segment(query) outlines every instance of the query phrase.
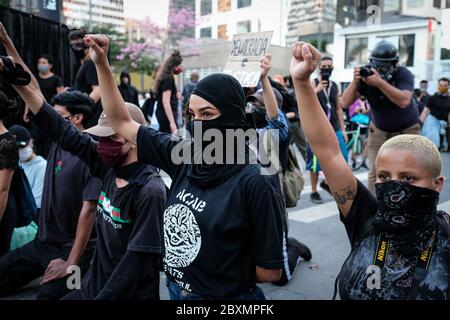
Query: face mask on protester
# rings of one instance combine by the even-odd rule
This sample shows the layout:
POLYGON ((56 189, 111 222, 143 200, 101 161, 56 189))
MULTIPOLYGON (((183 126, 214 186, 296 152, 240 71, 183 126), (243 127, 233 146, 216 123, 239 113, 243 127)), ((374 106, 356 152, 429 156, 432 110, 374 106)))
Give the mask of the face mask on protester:
POLYGON ((38 70, 39 72, 44 74, 49 72, 50 71, 50 67, 48 65, 44 64, 38 64, 38 70))
POLYGON ((76 59, 80 60, 84 58, 85 56, 85 52, 86 48, 82 46, 71 46, 71 49, 74 54, 76 58, 76 59))
POLYGON ((108 166, 113 168, 122 166, 126 159, 128 155, 127 153, 123 154, 123 147, 125 143, 115 141, 110 138, 100 138, 99 143, 97 147, 97 151, 104 163, 108 166))
POLYGON ((22 162, 26 162, 32 157, 33 153, 33 149, 31 146, 27 146, 27 147, 20 149, 19 148, 19 153, 20 161, 22 162))
POLYGON ((185 69, 181 66, 179 66, 174 69, 174 74, 179 75, 177 74, 181 74, 184 70, 185 69))
POLYGON ((376 189, 378 205, 378 211, 375 217, 374 226, 379 230, 386 233, 388 238, 393 240, 392 246, 400 253, 408 256, 420 253, 431 237, 437 226, 436 214, 439 201, 440 194, 436 191, 411 185, 403 182, 395 181, 391 181, 385 183, 377 184, 376 189))
POLYGON ((320 69, 320 73, 322 78, 330 78, 332 75, 334 69, 332 68, 322 68, 324 69, 320 69))
POLYGON ((254 121, 257 129, 265 128, 268 124, 267 117, 267 112, 265 109, 261 108, 256 108, 252 113, 254 121))

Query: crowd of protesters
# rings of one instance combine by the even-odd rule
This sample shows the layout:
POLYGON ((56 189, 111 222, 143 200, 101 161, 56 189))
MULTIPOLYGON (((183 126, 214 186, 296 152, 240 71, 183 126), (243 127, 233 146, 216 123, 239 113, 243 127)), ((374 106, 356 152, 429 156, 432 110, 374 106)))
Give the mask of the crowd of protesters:
POLYGON ((33 75, 21 58, 4 27, 0 23, 0 41, 8 55, 0 58, 0 75, 17 92, 24 107, 23 123, 14 123, 18 102, 0 91, 0 296, 9 296, 35 279, 42 278, 36 298, 42 300, 160 300, 160 271, 165 273, 171 300, 265 300, 265 294, 257 284, 269 282, 282 287, 291 281, 301 260, 311 261, 312 251, 297 239, 289 237, 288 208, 296 207, 305 182, 299 154, 303 157, 311 174, 312 203, 323 203, 318 190, 320 171, 326 179, 319 185, 332 195, 336 202, 351 245, 351 251, 338 278, 337 285, 341 299, 449 299, 450 275, 440 270, 450 270, 450 217, 437 209, 444 182, 440 150, 448 148, 450 114, 449 79, 439 79, 439 92, 432 96, 428 94, 425 81, 415 92, 413 74, 400 65, 397 49, 385 41, 380 42, 371 53, 368 65, 355 69, 353 83, 341 94, 338 84, 332 81, 333 59, 322 55, 310 44, 299 42, 293 45, 290 76, 269 76, 273 57, 269 54, 262 57, 260 82, 256 88, 244 88, 230 74, 213 74, 201 79, 196 71, 191 74, 189 81, 179 93, 174 77, 183 72, 182 52, 175 50, 160 67, 144 104, 140 105, 138 90, 131 83, 131 75, 123 70, 117 83, 108 60, 110 38, 77 30, 69 35, 71 50, 81 65, 71 87, 65 88, 60 77, 52 73, 52 58, 42 54, 38 61, 38 74, 33 75), (368 188, 354 176, 348 158, 348 127, 358 122, 367 124, 369 184, 368 188), (374 265, 382 270, 382 286, 375 290, 367 286, 367 268, 374 265), (78 269, 82 277, 80 287, 69 288, 67 280, 78 269), (237 133, 255 132, 240 145, 237 133), (163 183, 162 171, 172 179, 170 189, 163 183), (159 131, 148 125, 153 117, 158 119, 159 131))

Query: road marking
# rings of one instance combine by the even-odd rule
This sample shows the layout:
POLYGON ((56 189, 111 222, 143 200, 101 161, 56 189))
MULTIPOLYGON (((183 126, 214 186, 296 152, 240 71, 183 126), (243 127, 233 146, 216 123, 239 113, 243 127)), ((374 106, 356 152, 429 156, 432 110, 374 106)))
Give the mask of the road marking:
POLYGON ((295 221, 305 223, 311 223, 315 222, 335 216, 339 214, 339 211, 335 202, 331 200, 330 202, 320 205, 315 206, 300 210, 289 212, 289 219, 295 221))

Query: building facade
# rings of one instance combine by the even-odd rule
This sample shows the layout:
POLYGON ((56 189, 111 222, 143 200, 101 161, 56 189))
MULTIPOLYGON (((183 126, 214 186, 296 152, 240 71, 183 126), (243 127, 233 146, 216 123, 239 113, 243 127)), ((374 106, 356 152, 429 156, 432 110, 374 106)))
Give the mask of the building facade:
POLYGON ((286 44, 289 45, 299 40, 310 42, 316 41, 319 47, 324 51, 326 51, 326 46, 333 42, 333 36, 334 26, 336 19, 336 9, 334 0, 291 0, 290 3, 288 19, 288 29, 286 37, 286 44))
POLYGON ((370 1, 338 1, 337 23, 335 28, 333 53, 335 62, 335 79, 345 86, 353 80, 353 68, 367 63, 371 51, 379 41, 384 40, 391 42, 399 51, 401 65, 406 66, 415 76, 416 86, 422 80, 430 81, 431 89, 434 90, 438 79, 444 76, 450 76, 450 57, 447 50, 443 46, 449 23, 442 20, 443 13, 450 9, 450 1, 444 0, 436 0, 370 1))
POLYGON ((55 22, 61 22, 62 0, 12 0, 9 2, 9 6, 14 9, 25 12, 47 19, 51 20, 55 22))
POLYGON ((63 7, 64 23, 71 27, 95 26, 102 25, 102 26, 109 25, 114 27, 116 31, 124 33, 125 29, 124 9, 123 0, 63 0, 63 7))
POLYGON ((272 45, 286 46, 287 20, 289 4, 289 0, 195 0, 196 18, 197 25, 195 29, 195 34, 196 38, 232 40, 233 35, 242 33, 266 31, 273 31, 272 45))

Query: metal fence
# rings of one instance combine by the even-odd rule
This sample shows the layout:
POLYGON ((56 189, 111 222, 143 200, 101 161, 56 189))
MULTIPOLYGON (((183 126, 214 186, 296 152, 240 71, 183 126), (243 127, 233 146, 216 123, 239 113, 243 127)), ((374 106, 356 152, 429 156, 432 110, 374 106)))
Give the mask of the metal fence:
MULTIPOLYGON (((37 72, 37 59, 43 54, 48 55, 53 58, 53 72, 63 78, 65 86, 70 86, 74 76, 76 67, 75 62, 71 54, 68 38, 67 38, 70 31, 67 26, 19 11, 1 6, 0 7, 0 21, 3 23, 21 56, 32 72, 37 72)), ((5 54, 4 48, 0 47, 0 54, 5 54)))

